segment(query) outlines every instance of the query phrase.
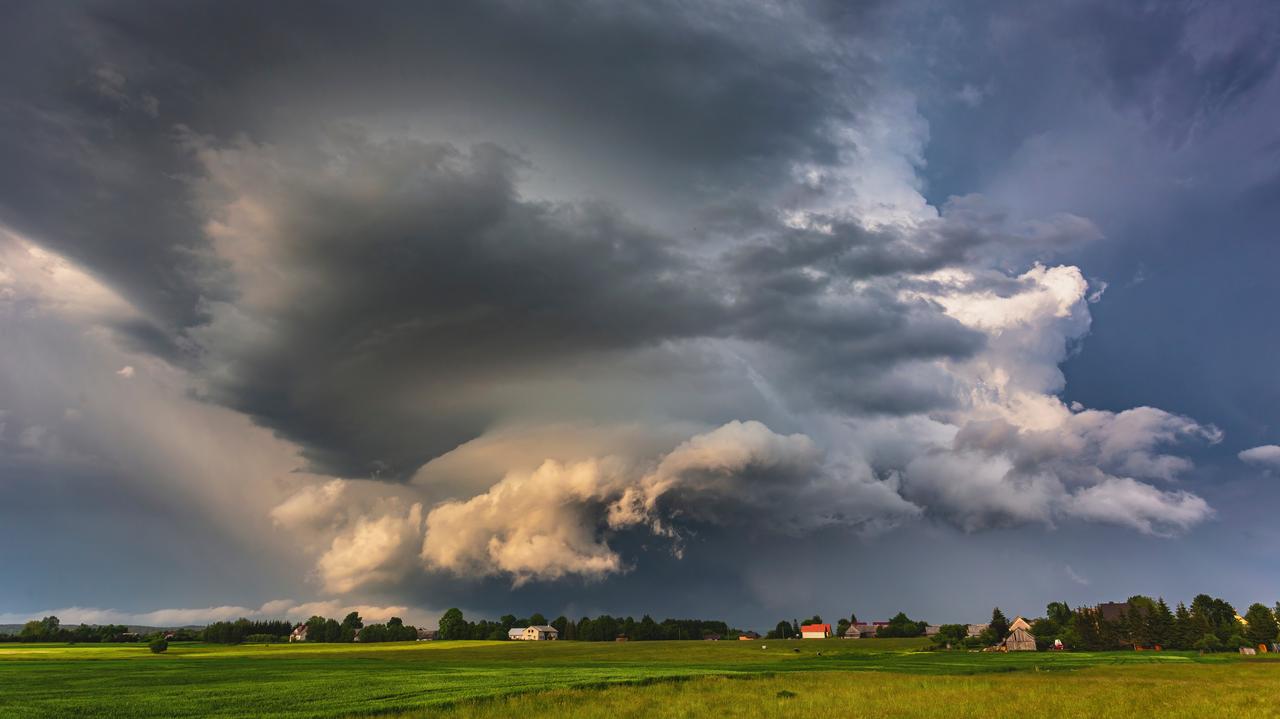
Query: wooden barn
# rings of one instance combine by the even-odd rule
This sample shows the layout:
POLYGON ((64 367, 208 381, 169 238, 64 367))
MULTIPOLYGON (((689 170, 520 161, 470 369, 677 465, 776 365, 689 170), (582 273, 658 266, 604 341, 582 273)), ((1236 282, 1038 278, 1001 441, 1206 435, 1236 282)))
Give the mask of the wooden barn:
POLYGON ((1033 635, 1025 629, 1020 627, 1013 630, 1005 640, 1003 646, 1006 651, 1037 651, 1036 641, 1033 635))

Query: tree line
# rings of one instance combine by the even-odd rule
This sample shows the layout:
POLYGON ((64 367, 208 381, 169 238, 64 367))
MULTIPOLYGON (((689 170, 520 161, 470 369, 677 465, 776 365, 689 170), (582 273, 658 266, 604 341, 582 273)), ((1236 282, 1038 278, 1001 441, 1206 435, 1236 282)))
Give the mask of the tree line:
POLYGON ((621 637, 629 641, 679 640, 715 638, 735 638, 744 632, 730 627, 725 621, 692 619, 668 619, 658 622, 646 614, 640 619, 602 615, 594 618, 584 617, 575 622, 564 616, 548 621, 545 616, 536 613, 524 619, 508 614, 495 621, 486 620, 468 621, 458 608, 450 608, 439 620, 438 638, 454 640, 506 640, 510 629, 532 626, 550 625, 556 629, 560 640, 592 641, 615 641, 621 637))
MULTIPOLYGON (((366 625, 358 612, 350 612, 341 621, 316 615, 302 623, 306 628, 306 641, 313 643, 348 643, 353 642, 372 643, 394 641, 415 641, 418 636, 417 628, 406 624, 398 617, 392 617, 384 624, 377 623, 366 625)), ((206 642, 230 644, 247 643, 267 643, 287 641, 295 626, 288 621, 251 621, 242 618, 233 622, 221 622, 209 625, 204 631, 202 638, 206 642)))
MULTIPOLYGON (((876 636, 882 638, 915 637, 923 636, 928 622, 910 619, 904 612, 899 612, 885 624, 878 626, 876 636)), ((802 625, 825 624, 820 615, 816 614, 803 622, 793 619, 789 622, 785 620, 781 621, 765 635, 767 639, 788 639, 801 637, 802 625)), ((850 627, 858 623, 856 615, 852 612, 848 618, 841 617, 838 621, 834 632, 834 636, 843 636, 850 627)))
MULTIPOLYGON (((1188 606, 1180 603, 1173 609, 1162 599, 1136 595, 1124 602, 1115 617, 1106 617, 1098 607, 1081 606, 1073 609, 1064 602, 1049 602, 1044 616, 1029 621, 1039 649, 1049 648, 1059 639, 1069 649, 1102 651, 1133 647, 1212 651, 1273 644, 1280 640, 1280 601, 1273 609, 1257 602, 1248 608, 1239 622, 1236 609, 1224 600, 1200 593, 1188 606)), ((456 640, 505 640, 510 629, 548 624, 558 630, 560 640, 595 641, 642 641, 735 638, 746 633, 719 620, 669 619, 658 622, 646 614, 640 619, 610 616, 584 617, 575 622, 562 615, 551 621, 536 613, 524 619, 508 614, 496 620, 468 621, 460 610, 452 607, 440 618, 437 638, 456 640)), ((287 641, 295 625, 285 620, 252 621, 244 618, 210 624, 202 630, 165 630, 144 637, 115 624, 63 627, 56 615, 26 622, 16 635, 0 635, 0 641, 90 643, 176 640, 231 644, 287 641)), ((365 624, 356 611, 340 620, 315 615, 305 622, 308 642, 324 643, 410 641, 418 639, 418 630, 394 616, 383 624, 365 624)), ((933 638, 935 648, 980 648, 997 644, 1009 634, 1009 620, 997 606, 984 632, 970 637, 966 624, 944 624, 933 638)), ((876 637, 916 637, 924 635, 927 624, 900 612, 876 630, 876 637)), ((802 623, 796 619, 780 621, 765 638, 788 639, 800 636, 802 624, 823 624, 822 618, 816 614, 802 623)), ((837 621, 836 634, 841 635, 859 621, 853 613, 837 621)))
MULTIPOLYGON (((1049 648, 1059 639, 1067 648, 1091 651, 1106 651, 1124 648, 1153 648, 1158 646, 1164 649, 1214 651, 1273 644, 1280 640, 1280 601, 1273 609, 1259 603, 1252 604, 1243 615, 1244 622, 1237 620, 1237 610, 1223 599, 1200 593, 1188 606, 1181 602, 1172 609, 1164 599, 1135 595, 1122 604, 1114 618, 1105 617, 1099 607, 1082 606, 1073 609, 1064 602, 1051 602, 1046 607, 1045 616, 1030 620, 1031 630, 1039 649, 1049 648)), ((994 608, 989 626, 979 637, 968 637, 966 625, 943 625, 934 639, 935 645, 970 648, 990 646, 999 642, 1009 633, 1009 622, 999 608, 994 608)))
POLYGON ((144 635, 130 631, 128 626, 115 624, 64 626, 57 616, 48 616, 41 619, 26 622, 17 634, 0 634, 0 642, 51 642, 74 643, 127 643, 162 638, 167 635, 187 640, 199 640, 198 633, 186 629, 157 631, 144 635))

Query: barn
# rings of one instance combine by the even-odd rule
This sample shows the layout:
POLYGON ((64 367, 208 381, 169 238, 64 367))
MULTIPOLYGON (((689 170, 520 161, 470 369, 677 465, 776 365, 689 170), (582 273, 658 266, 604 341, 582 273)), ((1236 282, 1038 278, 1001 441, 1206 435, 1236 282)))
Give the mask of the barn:
POLYGON ((1020 627, 1013 630, 1005 640, 1003 644, 1006 651, 1037 651, 1036 641, 1033 635, 1025 629, 1020 627))

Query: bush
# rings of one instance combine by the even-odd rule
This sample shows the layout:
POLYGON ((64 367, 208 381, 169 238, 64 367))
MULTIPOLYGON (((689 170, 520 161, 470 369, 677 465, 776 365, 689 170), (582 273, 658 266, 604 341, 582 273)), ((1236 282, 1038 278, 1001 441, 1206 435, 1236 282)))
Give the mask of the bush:
POLYGON ((149 645, 150 651, 157 654, 165 652, 168 647, 168 642, 164 639, 157 639, 150 642, 149 645))

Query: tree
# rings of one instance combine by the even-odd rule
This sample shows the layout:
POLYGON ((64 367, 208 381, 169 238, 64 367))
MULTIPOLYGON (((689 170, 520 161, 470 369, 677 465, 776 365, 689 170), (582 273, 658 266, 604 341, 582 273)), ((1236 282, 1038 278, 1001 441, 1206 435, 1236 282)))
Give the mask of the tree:
MULTIPOLYGON (((858 621, 855 612, 851 612, 849 618, 849 625, 857 625, 858 621)), ((1280 603, 1277 604, 1280 606, 1280 603)))
POLYGON ((1252 646, 1262 644, 1269 645, 1276 641, 1278 632, 1280 628, 1272 611, 1262 604, 1256 603, 1249 607, 1244 617, 1247 624, 1245 635, 1252 646))
POLYGON ((822 624, 823 621, 819 614, 815 614, 809 619, 802 623, 803 625, 822 624))
POLYGON ((934 645, 938 647, 955 646, 961 646, 967 637, 967 625, 961 624, 946 624, 940 626, 938 632, 933 638, 934 645))
POLYGON ((1175 618, 1169 606, 1162 597, 1157 601, 1151 614, 1148 618, 1148 635, 1152 643, 1164 647, 1171 647, 1175 639, 1175 632, 1174 628, 1175 618))
POLYGON ((1080 649, 1092 651, 1115 648, 1105 646, 1100 613, 1095 608, 1080 607, 1074 613, 1069 630, 1067 634, 1071 641, 1065 640, 1072 646, 1080 649))
POLYGON ((802 634, 798 620, 794 619, 792 621, 792 634, 789 636, 800 637, 802 634))
POLYGON ((837 636, 843 637, 850 627, 851 626, 849 620, 845 618, 842 618, 838 620, 836 631, 837 636))
POLYGON ((358 612, 351 612, 342 620, 341 624, 342 628, 357 629, 363 628, 364 624, 358 612))
POLYGON ((318 615, 314 615, 305 622, 308 641, 317 642, 325 642, 325 627, 326 619, 318 615))
POLYGON ((998 607, 994 607, 989 625, 989 630, 997 642, 1005 639, 1009 632, 1009 621, 998 607))
POLYGON ((1064 628, 1070 623, 1073 612, 1067 603, 1063 602, 1050 602, 1046 607, 1046 618, 1051 620, 1060 627, 1064 628))
POLYGON ((51 615, 41 619, 26 622, 19 634, 20 640, 25 642, 38 641, 56 641, 61 630, 59 618, 51 615))
POLYGON ((547 625, 547 620, 544 615, 539 613, 535 613, 529 618, 530 626, 538 626, 547 625))
POLYGON ((1222 645, 1214 633, 1210 632, 1204 634, 1199 640, 1195 642, 1193 648, 1210 652, 1218 650, 1222 645))
POLYGON ((1197 636, 1192 615, 1184 604, 1179 602, 1175 611, 1170 641, 1171 648, 1186 650, 1194 648, 1197 636))
POLYGON ((778 623, 773 633, 776 639, 788 639, 795 636, 792 625, 784 620, 778 623))
POLYGON ((885 638, 900 637, 915 637, 920 636, 924 633, 927 622, 911 620, 904 612, 900 612, 889 620, 888 624, 878 630, 876 636, 885 638))
POLYGON ((149 648, 152 653, 162 653, 166 651, 168 647, 168 643, 166 639, 161 638, 151 641, 149 644, 149 648))
POLYGON ((449 608, 439 620, 438 629, 438 638, 444 640, 453 640, 466 638, 466 626, 462 611, 456 608, 449 608))

